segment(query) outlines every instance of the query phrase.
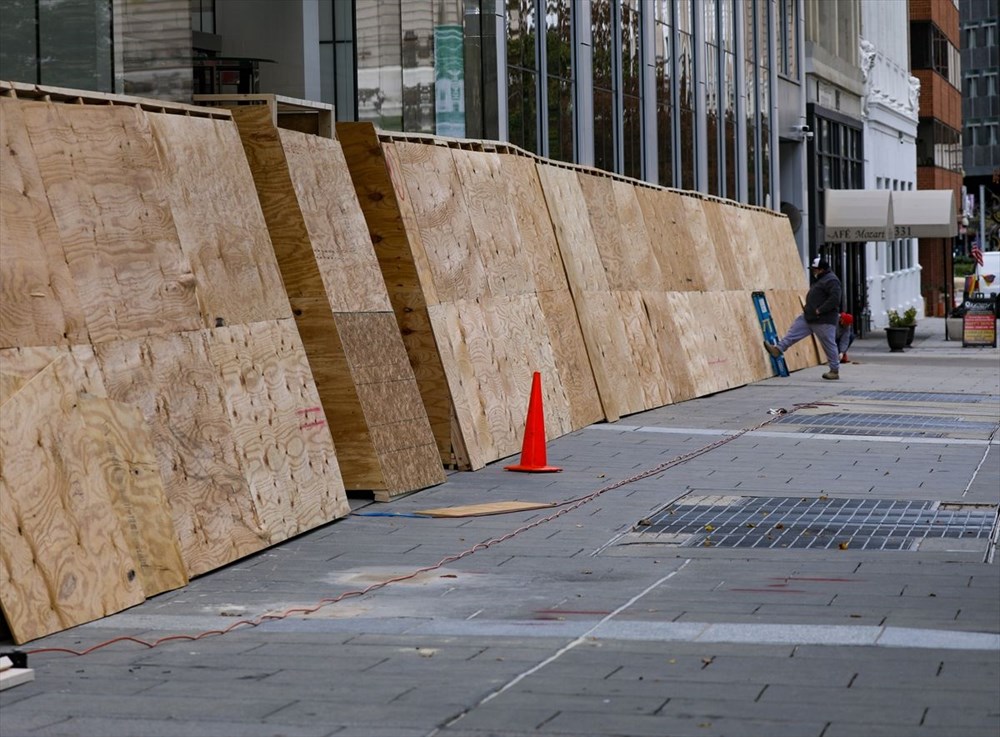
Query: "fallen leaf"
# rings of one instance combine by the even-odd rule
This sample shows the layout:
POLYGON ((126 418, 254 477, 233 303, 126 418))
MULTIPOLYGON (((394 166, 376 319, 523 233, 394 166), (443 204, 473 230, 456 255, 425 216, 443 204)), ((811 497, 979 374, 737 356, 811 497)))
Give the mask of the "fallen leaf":
POLYGON ((748 523, 744 526, 752 529, 756 527, 756 524, 754 523, 748 523))
POLYGON ((652 522, 647 518, 643 518, 645 519, 642 519, 637 522, 637 526, 652 526, 652 522))
POLYGON ((775 529, 784 529, 784 524, 782 523, 778 523, 775 525, 775 529))
POLYGON ((847 550, 849 545, 849 542, 840 542, 838 546, 840 550, 847 550))
POLYGON ((704 527, 705 530, 709 532, 714 531, 714 526, 710 524, 706 524, 704 527))

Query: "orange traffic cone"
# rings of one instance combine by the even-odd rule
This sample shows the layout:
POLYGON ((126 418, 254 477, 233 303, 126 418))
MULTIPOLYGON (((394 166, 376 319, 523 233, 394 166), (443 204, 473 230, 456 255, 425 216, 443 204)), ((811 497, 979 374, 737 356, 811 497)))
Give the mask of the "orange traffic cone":
POLYGON ((506 466, 505 470, 540 473, 562 471, 561 467, 547 466, 545 433, 541 389, 541 377, 539 372, 535 372, 533 377, 528 409, 520 463, 516 465, 506 466))

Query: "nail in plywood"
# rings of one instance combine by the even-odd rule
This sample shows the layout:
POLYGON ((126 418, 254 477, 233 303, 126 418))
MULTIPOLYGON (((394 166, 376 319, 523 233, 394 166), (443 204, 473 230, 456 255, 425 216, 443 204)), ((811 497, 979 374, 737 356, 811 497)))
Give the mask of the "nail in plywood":
POLYGON ((109 499, 101 471, 102 446, 88 431, 78 404, 77 384, 85 382, 75 358, 93 361, 85 354, 65 351, 7 401, 0 416, 0 578, 5 582, 0 591, 0 606, 16 642, 23 642, 116 612, 141 602, 144 597, 136 566, 109 499))
POLYGON ((19 346, 52 346, 86 342, 87 338, 85 321, 76 291, 60 246, 57 229, 52 217, 19 106, 15 101, 0 99, 0 237, 0 243, 7 244, 0 262, 0 281, 3 285, 3 299, 0 303, 0 348, 19 346), (16 243, 20 246, 16 249, 9 246, 16 243))

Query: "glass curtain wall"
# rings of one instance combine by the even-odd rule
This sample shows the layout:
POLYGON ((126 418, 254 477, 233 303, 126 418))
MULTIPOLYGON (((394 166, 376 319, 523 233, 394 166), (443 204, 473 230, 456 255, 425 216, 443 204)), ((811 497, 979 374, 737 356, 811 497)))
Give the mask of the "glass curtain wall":
POLYGON ((104 92, 114 92, 114 70, 112 32, 112 0, 62 0, 58 2, 43 0, 1 0, 0 5, 0 78, 7 80, 104 92))
POLYGON ((546 155, 550 158, 570 162, 575 160, 574 151, 574 88, 572 18, 572 0, 545 0, 545 39, 546 61, 548 149, 546 155))
POLYGON ((616 171, 615 141, 616 109, 615 99, 617 94, 613 37, 614 29, 612 0, 591 0, 593 72, 594 144, 595 167, 610 171, 616 171))
POLYGON ((673 136, 674 126, 673 113, 674 109, 673 88, 674 76, 672 66, 673 60, 672 53, 673 49, 672 0, 656 0, 654 11, 654 63, 656 98, 657 182, 663 186, 674 186, 674 155, 673 136))
POLYGON ((722 60, 721 71, 722 81, 722 136, 724 152, 724 174, 722 178, 723 188, 721 194, 731 199, 737 199, 737 168, 738 164, 737 149, 737 104, 735 25, 735 0, 720 0, 720 29, 722 60))
POLYGON ((643 102, 642 91, 642 24, 640 0, 621 0, 621 27, 622 83, 622 127, 621 132, 624 149, 621 174, 638 179, 642 179, 642 152, 643 146, 642 113, 643 102))
POLYGON ((759 107, 760 102, 757 93, 758 81, 758 48, 756 15, 759 7, 757 0, 743 0, 744 4, 743 26, 744 42, 744 73, 745 81, 744 104, 747 143, 746 156, 747 189, 746 200, 749 205, 760 205, 760 179, 758 175, 759 157, 758 125, 759 107))
POLYGON ((709 194, 720 195, 720 172, 724 165, 720 115, 721 83, 719 72, 718 7, 716 0, 702 3, 705 51, 704 58, 705 110, 707 139, 707 167, 708 173, 707 190, 709 194))
POLYGON ((362 0, 356 3, 357 93, 358 119, 372 122, 378 127, 389 130, 403 130, 402 20, 400 2, 375 2, 362 0))
POLYGON ((537 105, 539 69, 537 47, 537 20, 534 0, 506 0, 507 36, 507 96, 509 141, 531 152, 540 153, 538 134, 538 109, 537 105))
POLYGON ((695 133, 695 115, 696 109, 695 92, 694 21, 695 4, 693 0, 678 0, 676 6, 677 69, 678 81, 678 114, 680 133, 680 149, 677 153, 680 160, 680 181, 675 184, 684 189, 696 190, 695 133))

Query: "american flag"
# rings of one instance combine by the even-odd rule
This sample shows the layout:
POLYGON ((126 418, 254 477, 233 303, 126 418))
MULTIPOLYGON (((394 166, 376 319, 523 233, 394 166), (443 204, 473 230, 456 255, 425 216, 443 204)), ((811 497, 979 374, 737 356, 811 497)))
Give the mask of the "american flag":
POLYGON ((980 249, 978 245, 973 245, 971 252, 973 259, 977 262, 979 266, 984 266, 984 259, 982 250, 980 249))

